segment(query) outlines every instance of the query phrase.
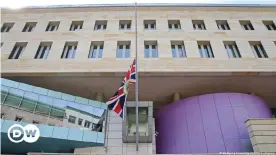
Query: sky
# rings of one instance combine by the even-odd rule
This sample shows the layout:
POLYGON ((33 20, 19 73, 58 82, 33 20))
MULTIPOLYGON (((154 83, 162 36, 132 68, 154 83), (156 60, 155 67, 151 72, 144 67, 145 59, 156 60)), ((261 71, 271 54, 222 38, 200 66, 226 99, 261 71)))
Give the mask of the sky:
POLYGON ((205 3, 226 4, 276 4, 276 0, 1 0, 0 7, 6 7, 16 9, 18 9, 22 7, 31 6, 35 6, 56 5, 67 5, 86 4, 104 4, 125 3, 135 3, 133 2, 142 3, 205 3))

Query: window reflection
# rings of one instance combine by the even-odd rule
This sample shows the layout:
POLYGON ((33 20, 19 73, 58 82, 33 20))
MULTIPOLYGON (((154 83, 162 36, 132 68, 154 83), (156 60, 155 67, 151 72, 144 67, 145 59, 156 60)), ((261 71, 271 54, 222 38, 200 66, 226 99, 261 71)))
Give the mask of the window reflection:
MULTIPOLYGON (((1 89, 1 97, 2 111, 7 111, 5 114, 5 119, 13 120, 17 119, 15 117, 17 114, 21 116, 20 119, 27 123, 34 123, 36 122, 48 125, 68 127, 73 127, 96 131, 101 132, 103 131, 103 125, 105 113, 104 109, 94 107, 90 105, 75 103, 77 102, 68 101, 58 98, 58 95, 52 96, 54 95, 48 96, 35 93, 18 89, 2 86, 1 89), (38 116, 34 118, 34 116, 38 116)), ((59 91, 55 93, 60 93, 59 91)))

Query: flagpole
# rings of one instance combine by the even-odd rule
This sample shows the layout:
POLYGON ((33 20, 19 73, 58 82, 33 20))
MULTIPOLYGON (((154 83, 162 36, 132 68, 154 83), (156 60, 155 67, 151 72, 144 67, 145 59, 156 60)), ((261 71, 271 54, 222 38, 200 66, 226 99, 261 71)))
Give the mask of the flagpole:
POLYGON ((136 60, 136 81, 135 90, 136 88, 135 92, 136 106, 136 150, 138 154, 139 148, 139 120, 138 116, 139 112, 138 106, 139 108, 138 99, 138 76, 139 78, 138 73, 138 60, 137 43, 137 2, 135 2, 135 43, 136 41, 135 46, 136 58, 135 62, 136 60))

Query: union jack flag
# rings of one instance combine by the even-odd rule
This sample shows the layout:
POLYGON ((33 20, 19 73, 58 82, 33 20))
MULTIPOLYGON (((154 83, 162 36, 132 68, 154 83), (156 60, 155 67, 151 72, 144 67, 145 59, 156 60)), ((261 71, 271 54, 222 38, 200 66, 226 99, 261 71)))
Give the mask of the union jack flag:
POLYGON ((136 82, 136 61, 135 58, 127 73, 126 74, 125 78, 123 80, 121 85, 118 90, 106 103, 108 105, 108 109, 111 110, 112 110, 118 114, 122 119, 123 117, 123 110, 127 97, 129 84, 137 83, 136 82))

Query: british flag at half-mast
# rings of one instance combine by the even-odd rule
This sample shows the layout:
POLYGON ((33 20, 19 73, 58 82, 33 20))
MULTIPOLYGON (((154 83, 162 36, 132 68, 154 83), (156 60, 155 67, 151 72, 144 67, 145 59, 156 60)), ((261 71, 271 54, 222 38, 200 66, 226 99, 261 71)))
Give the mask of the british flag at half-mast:
POLYGON ((108 109, 111 110, 112 110, 116 113, 122 118, 123 118, 123 112, 124 106, 126 102, 128 92, 128 88, 130 84, 136 83, 136 61, 135 58, 132 64, 127 72, 125 77, 123 80, 121 85, 118 90, 106 103, 108 105, 108 109))

